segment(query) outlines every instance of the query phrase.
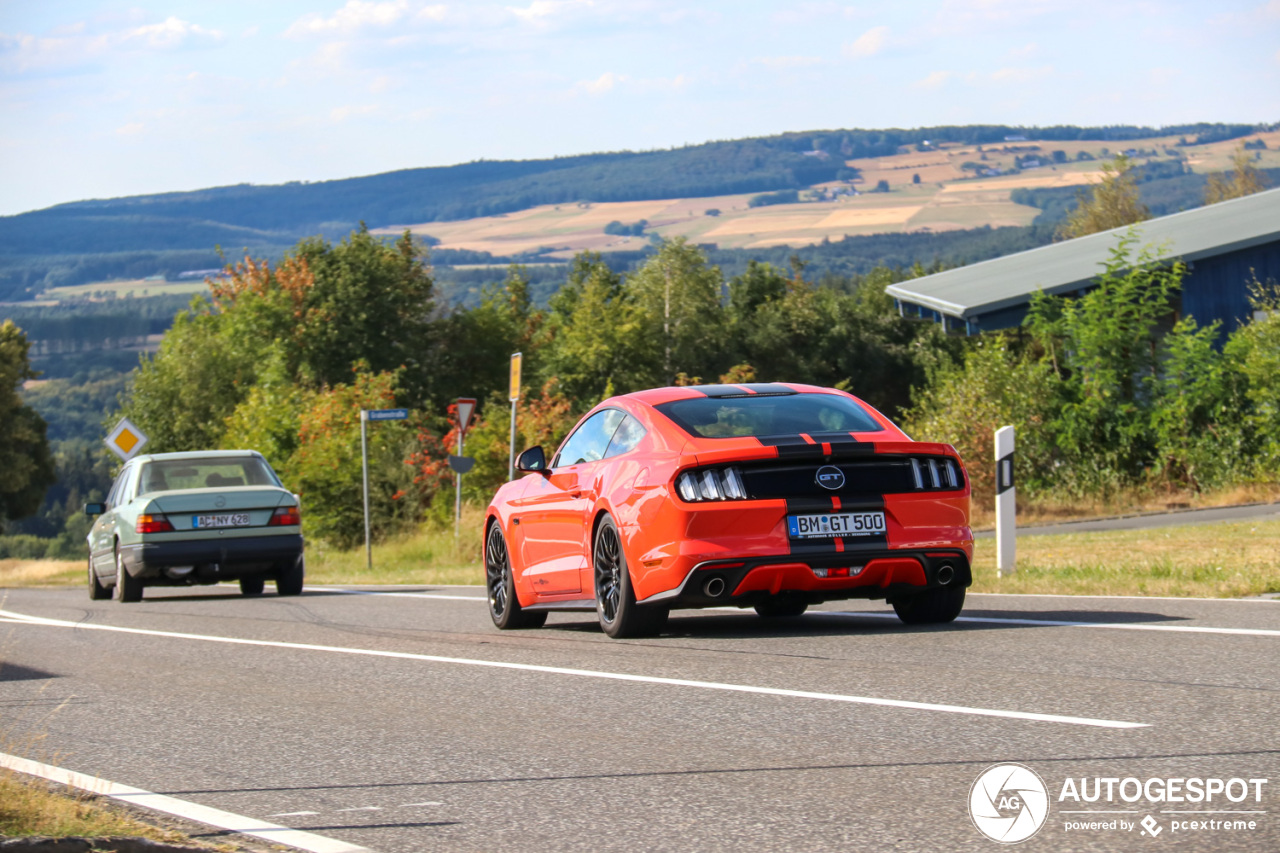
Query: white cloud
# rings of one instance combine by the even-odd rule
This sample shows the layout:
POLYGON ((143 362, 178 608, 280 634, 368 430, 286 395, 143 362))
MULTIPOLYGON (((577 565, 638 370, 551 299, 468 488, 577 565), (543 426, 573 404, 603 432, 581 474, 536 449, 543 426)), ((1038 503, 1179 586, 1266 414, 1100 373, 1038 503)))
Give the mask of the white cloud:
POLYGON ((754 63, 762 65, 772 69, 783 69, 814 66, 823 63, 822 57, 810 56, 772 56, 770 57, 758 57, 750 60, 754 63))
POLYGON ((870 57, 880 52, 885 46, 888 40, 889 26, 877 26, 866 31, 851 43, 845 45, 842 52, 847 57, 857 59, 870 57))
POLYGON ((595 5, 594 0, 534 0, 526 7, 507 7, 508 11, 517 17, 529 23, 544 23, 555 17, 560 17, 575 10, 589 8, 595 5))
POLYGON ((222 33, 179 19, 173 15, 162 22, 138 27, 123 34, 121 43, 135 48, 140 43, 151 49, 171 50, 191 44, 212 44, 222 40, 222 33))
POLYGON ((599 95, 609 92, 619 83, 627 80, 626 75, 617 75, 612 72, 606 72, 594 80, 581 81, 574 85, 574 90, 591 95, 599 95))
POLYGON ((142 123, 136 122, 132 122, 117 128, 115 132, 119 135, 124 136, 134 136, 144 131, 145 127, 142 123))
POLYGON ((329 34, 349 35, 367 28, 382 28, 397 23, 409 12, 409 0, 389 0, 385 3, 372 0, 349 0, 346 4, 328 17, 312 13, 303 17, 290 26, 286 32, 288 36, 323 35, 329 34))
POLYGON ((1033 82, 1052 75, 1055 67, 1049 65, 1036 68, 1018 67, 1006 67, 993 72, 990 76, 991 81, 999 83, 1012 83, 1023 84, 1033 82))
POLYGON ((0 33, 0 68, 15 72, 64 73, 88 68, 117 52, 128 51, 169 51, 191 47, 195 48, 213 46, 223 41, 223 33, 172 16, 161 22, 106 32, 90 32, 84 21, 55 28, 50 36, 38 36, 27 33, 9 34, 0 33))
POLYGON ((940 87, 949 79, 953 76, 953 72, 948 70, 933 71, 925 77, 913 83, 913 87, 925 89, 936 89, 940 87))
POLYGON ((1013 48, 1008 51, 1008 57, 1012 59, 1023 60, 1032 58, 1040 53, 1040 48, 1038 44, 1033 41, 1021 47, 1013 48))

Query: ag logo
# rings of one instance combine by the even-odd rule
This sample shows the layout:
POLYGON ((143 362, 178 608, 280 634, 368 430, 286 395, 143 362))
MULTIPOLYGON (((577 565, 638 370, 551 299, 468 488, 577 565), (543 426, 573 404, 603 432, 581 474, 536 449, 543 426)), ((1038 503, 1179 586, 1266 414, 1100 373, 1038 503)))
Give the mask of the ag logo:
POLYGON ((1023 765, 1010 763, 994 765, 982 773, 972 786, 969 799, 970 815, 977 829, 992 840, 1003 843, 1018 843, 1034 836, 1045 823, 1048 813, 1048 800, 1047 789, 1038 774, 1023 765))
POLYGON ((845 475, 838 467, 830 465, 824 465, 817 470, 815 479, 818 485, 829 490, 835 491, 841 489, 845 483, 845 475))

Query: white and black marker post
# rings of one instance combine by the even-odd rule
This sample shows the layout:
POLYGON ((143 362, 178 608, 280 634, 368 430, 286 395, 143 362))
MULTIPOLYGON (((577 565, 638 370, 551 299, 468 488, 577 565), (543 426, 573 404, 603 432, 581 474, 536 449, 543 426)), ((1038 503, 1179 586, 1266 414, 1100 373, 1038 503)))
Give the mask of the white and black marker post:
POLYGON ((368 463, 367 456, 367 423, 371 420, 402 420, 408 417, 408 409, 398 409, 360 410, 361 430, 362 464, 363 500, 367 568, 372 570, 370 508, 368 463))
POLYGON ((1013 460, 1015 445, 1015 430, 1013 426, 1005 426, 996 431, 994 439, 996 464, 996 527, 998 576, 1012 575, 1015 571, 1016 549, 1016 495, 1013 460))

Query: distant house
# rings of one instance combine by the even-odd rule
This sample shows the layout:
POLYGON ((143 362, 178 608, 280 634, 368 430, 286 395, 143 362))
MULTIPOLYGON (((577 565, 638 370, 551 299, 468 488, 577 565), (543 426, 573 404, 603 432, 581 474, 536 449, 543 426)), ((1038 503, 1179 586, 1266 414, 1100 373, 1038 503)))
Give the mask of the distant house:
POLYGON ((1023 135, 1007 135, 1003 138, 1005 142, 1020 142, 1027 141, 1027 138, 1023 135))
MULTIPOLYGON (((1167 258, 1186 261, 1188 270, 1176 309, 1180 315, 1192 315, 1202 327, 1219 320, 1228 331, 1251 316, 1248 287, 1255 276, 1259 281, 1280 280, 1280 192, 1279 188, 1142 222, 1135 226, 1140 244, 1166 248, 1167 258)), ((963 328, 968 334, 1018 326, 1025 317, 1032 295, 1039 290, 1058 295, 1076 295, 1090 290, 1127 226, 889 285, 886 290, 895 300, 901 315, 931 318, 946 328, 963 328)))

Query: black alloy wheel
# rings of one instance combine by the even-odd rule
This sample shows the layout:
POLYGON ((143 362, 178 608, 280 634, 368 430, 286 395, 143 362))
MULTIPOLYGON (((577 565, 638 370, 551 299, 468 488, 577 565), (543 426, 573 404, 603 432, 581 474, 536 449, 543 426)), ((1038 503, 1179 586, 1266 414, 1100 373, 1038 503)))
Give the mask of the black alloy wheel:
POLYGON ((953 622, 962 610, 965 598, 965 588, 961 586, 949 586, 932 589, 925 592, 896 598, 890 601, 900 620, 907 625, 942 624, 953 622))
POLYGON ((646 606, 638 604, 635 599, 618 529, 612 518, 606 515, 599 524, 593 549, 593 569, 598 617, 603 631, 612 638, 644 637, 658 634, 665 626, 669 613, 669 608, 658 606, 646 606))
POLYGON ((527 612, 522 609, 514 588, 514 579, 508 549, 499 524, 495 521, 490 525, 485 544, 485 561, 487 596, 491 618, 496 627, 502 630, 541 627, 547 619, 547 612, 527 612))

